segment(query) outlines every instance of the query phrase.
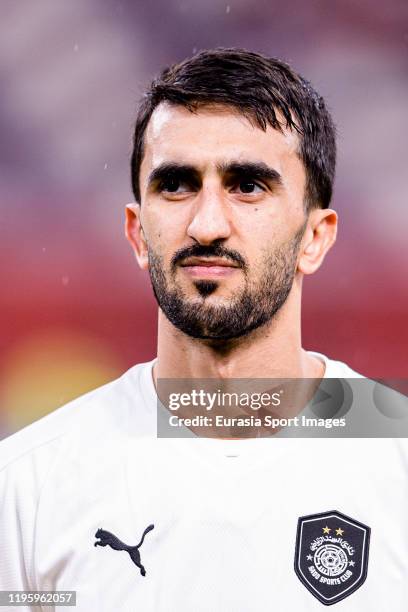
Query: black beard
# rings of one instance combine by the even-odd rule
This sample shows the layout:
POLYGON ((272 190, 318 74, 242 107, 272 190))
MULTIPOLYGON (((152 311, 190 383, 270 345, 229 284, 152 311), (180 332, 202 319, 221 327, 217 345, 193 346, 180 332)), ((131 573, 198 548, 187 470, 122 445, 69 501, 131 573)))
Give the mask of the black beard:
MULTIPOLYGON (((231 257, 236 261, 240 260, 246 280, 244 289, 231 299, 229 305, 209 305, 205 298, 218 288, 218 281, 198 280, 192 282, 203 299, 199 302, 190 303, 180 287, 170 289, 163 269, 162 259, 148 247, 149 271, 154 293, 159 306, 170 322, 185 334, 198 339, 229 340, 246 335, 269 322, 284 304, 291 290, 296 270, 296 262, 300 243, 305 229, 304 224, 290 242, 276 249, 266 257, 263 266, 263 277, 256 283, 248 282, 247 267, 242 257, 231 257)), ((184 257, 174 256, 172 268, 174 275, 176 262, 183 258, 195 256, 227 256, 236 252, 217 246, 210 246, 194 245, 188 249, 183 250, 184 257)))

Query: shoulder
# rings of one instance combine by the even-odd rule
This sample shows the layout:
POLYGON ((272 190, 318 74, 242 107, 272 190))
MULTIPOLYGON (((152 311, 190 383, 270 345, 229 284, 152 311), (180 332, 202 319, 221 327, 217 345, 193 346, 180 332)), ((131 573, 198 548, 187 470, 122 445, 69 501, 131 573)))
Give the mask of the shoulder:
POLYGON ((55 460, 65 447, 75 445, 79 451, 80 446, 88 448, 94 444, 100 444, 101 439, 112 438, 137 434, 143 435, 152 425, 152 404, 145 388, 145 381, 151 373, 152 361, 134 366, 119 378, 80 397, 57 409, 0 442, 0 473, 13 466, 24 465, 36 463, 45 469, 51 460, 55 460))
POLYGON ((38 585, 34 555, 39 525, 45 525, 45 533, 49 534, 49 527, 56 517, 68 518, 74 524, 78 513, 78 500, 93 499, 93 480, 97 478, 103 492, 104 477, 109 473, 111 483, 116 476, 129 437, 142 436, 151 431, 155 412, 152 397, 151 362, 135 366, 118 379, 84 395, 0 442, 0 497, 2 501, 2 520, 0 524, 0 538, 7 553, 0 558, 0 588, 9 588, 10 583, 20 590, 38 590, 38 585))
POLYGON ((325 355, 314 351, 308 351, 308 353, 312 355, 321 361, 325 364, 325 369, 324 378, 363 378, 365 376, 355 371, 349 366, 345 363, 337 360, 332 359, 325 355))
POLYGON ((326 369, 324 377, 325 389, 329 399, 331 408, 336 405, 335 401, 341 401, 342 414, 347 416, 347 426, 343 431, 345 437, 349 436, 355 438, 388 438, 393 440, 393 444, 408 457, 408 423, 407 419, 408 409, 408 398, 406 394, 406 385, 401 381, 366 377, 355 371, 343 362, 333 360, 319 353, 311 353, 326 362, 326 369), (335 386, 338 381, 329 379, 342 379, 341 385, 335 386))

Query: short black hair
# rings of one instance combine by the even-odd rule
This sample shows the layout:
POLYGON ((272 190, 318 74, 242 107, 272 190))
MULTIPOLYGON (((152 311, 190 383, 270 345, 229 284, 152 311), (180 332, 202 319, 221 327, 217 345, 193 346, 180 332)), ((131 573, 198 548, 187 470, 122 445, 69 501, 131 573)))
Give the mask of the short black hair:
POLYGON ((185 107, 194 112, 202 105, 221 104, 234 107, 264 131, 268 125, 280 131, 285 127, 296 130, 300 143, 299 157, 303 162, 306 173, 306 203, 308 209, 315 207, 328 208, 332 195, 336 156, 336 130, 330 114, 323 99, 315 90, 310 83, 297 73, 286 62, 242 49, 230 48, 219 48, 211 50, 204 50, 178 64, 173 65, 163 70, 159 77, 153 81, 142 99, 136 120, 131 161, 131 175, 133 191, 136 201, 140 203, 139 173, 144 153, 144 135, 153 111, 162 102, 185 107), (278 119, 277 112, 284 118, 284 127, 278 119))

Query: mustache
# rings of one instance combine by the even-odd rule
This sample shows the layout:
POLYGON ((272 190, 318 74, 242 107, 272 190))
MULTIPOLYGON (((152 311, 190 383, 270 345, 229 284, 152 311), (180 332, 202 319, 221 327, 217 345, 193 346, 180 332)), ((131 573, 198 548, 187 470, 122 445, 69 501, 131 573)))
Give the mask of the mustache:
POLYGON ((247 264, 245 260, 237 250, 227 249, 221 245, 213 244, 215 245, 205 245, 196 244, 180 249, 174 254, 171 260, 171 266, 173 270, 177 264, 190 257, 217 257, 229 260, 245 270, 247 269, 247 264))

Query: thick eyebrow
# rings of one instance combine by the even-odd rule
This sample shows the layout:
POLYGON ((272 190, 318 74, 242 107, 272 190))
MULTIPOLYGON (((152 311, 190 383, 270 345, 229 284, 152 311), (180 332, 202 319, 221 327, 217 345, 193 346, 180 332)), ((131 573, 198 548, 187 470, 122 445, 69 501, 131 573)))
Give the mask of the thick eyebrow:
MULTIPOLYGON (((282 186, 283 184, 282 178, 279 172, 261 161, 233 161, 217 164, 217 170, 220 175, 231 175, 263 181, 271 185, 282 186)), ((186 181, 198 187, 202 181, 200 172, 192 165, 173 162, 164 162, 158 166, 149 174, 148 181, 148 187, 152 189, 163 181, 175 178, 186 181)))
POLYGON ((217 166, 218 171, 223 174, 247 177, 248 178, 264 181, 270 184, 274 184, 277 186, 283 186, 283 181, 279 172, 262 161, 255 162, 251 161, 238 161, 236 162, 231 162, 219 164, 217 166))
POLYGON ((160 183, 166 180, 177 177, 178 179, 183 180, 196 184, 200 183, 200 174, 194 166, 186 164, 181 164, 173 162, 166 162, 168 163, 163 163, 158 166, 149 174, 148 181, 148 186, 151 188, 160 183))

